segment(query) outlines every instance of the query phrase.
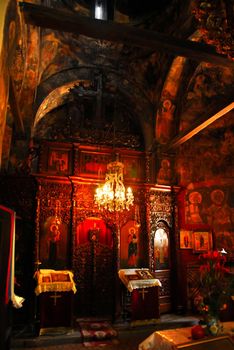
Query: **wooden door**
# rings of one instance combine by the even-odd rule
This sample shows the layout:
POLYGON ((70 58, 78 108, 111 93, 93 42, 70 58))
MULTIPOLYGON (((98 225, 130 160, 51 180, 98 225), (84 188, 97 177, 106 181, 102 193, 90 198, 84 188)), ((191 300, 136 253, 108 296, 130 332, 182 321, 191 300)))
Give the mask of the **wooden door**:
POLYGON ((157 277, 161 282, 162 286, 159 290, 159 295, 160 313, 170 312, 172 307, 171 298, 171 279, 170 244, 170 233, 168 225, 163 221, 161 221, 156 224, 156 229, 154 233, 153 240, 153 269, 157 277))
POLYGON ((87 230, 86 238, 84 238, 85 232, 85 225, 81 226, 79 241, 75 249, 73 268, 75 280, 77 284, 76 307, 76 314, 79 316, 114 316, 115 284, 115 279, 117 275, 116 261, 112 236, 112 232, 100 223, 98 229, 95 224, 91 229, 87 230))

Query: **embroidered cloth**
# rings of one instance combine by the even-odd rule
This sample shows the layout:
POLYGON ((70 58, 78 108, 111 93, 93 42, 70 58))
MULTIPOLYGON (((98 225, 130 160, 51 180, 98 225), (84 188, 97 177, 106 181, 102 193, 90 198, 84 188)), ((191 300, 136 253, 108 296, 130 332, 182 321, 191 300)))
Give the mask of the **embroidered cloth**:
POLYGON ((46 292, 62 292, 73 291, 73 293, 76 293, 76 287, 73 278, 73 274, 71 271, 67 270, 56 270, 46 269, 42 269, 38 271, 37 270, 34 276, 37 281, 37 285, 35 289, 35 294, 38 295, 41 293, 46 292))
POLYGON ((149 287, 160 286, 161 288, 161 284, 160 280, 156 279, 147 268, 143 268, 141 269, 120 269, 118 273, 119 277, 124 284, 128 290, 130 292, 131 292, 135 289, 147 288, 149 287))

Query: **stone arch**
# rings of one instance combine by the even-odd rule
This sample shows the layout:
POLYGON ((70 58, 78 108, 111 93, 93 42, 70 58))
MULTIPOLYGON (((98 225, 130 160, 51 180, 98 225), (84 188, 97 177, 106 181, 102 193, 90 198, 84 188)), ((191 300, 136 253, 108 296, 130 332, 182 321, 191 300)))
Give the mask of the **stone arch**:
MULTIPOLYGON (((37 99, 34 105, 36 111, 31 134, 32 139, 35 135, 35 131, 39 122, 51 111, 68 102, 69 100, 70 89, 81 82, 87 82, 91 85, 92 68, 84 67, 71 73, 71 68, 68 71, 70 75, 67 82, 63 71, 60 73, 61 77, 57 74, 41 84, 38 89, 37 99), (74 74, 78 78, 78 70, 80 73, 79 79, 72 80, 71 77, 74 74), (63 83, 59 85, 58 81, 63 83)), ((122 78, 116 72, 110 71, 117 81, 117 85, 112 93, 117 95, 117 99, 122 106, 123 109, 129 114, 132 121, 138 128, 143 137, 145 149, 149 149, 152 144, 154 136, 153 131, 150 125, 153 117, 150 104, 146 97, 141 94, 140 88, 134 86, 134 82, 130 82, 128 87, 125 86, 122 78), (133 95, 142 95, 142 97, 138 107, 134 102, 133 95)))

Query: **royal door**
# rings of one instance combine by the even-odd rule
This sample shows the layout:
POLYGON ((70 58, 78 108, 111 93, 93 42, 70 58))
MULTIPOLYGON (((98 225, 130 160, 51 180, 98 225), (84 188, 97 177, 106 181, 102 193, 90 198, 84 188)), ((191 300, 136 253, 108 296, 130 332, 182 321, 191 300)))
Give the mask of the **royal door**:
POLYGON ((114 315, 115 295, 115 279, 117 274, 116 267, 116 259, 114 239, 114 234, 110 227, 108 227, 102 219, 93 217, 86 219, 78 225, 76 232, 76 238, 73 262, 73 266, 75 281, 77 285, 76 306, 76 314, 79 316, 94 316, 101 317, 114 315))

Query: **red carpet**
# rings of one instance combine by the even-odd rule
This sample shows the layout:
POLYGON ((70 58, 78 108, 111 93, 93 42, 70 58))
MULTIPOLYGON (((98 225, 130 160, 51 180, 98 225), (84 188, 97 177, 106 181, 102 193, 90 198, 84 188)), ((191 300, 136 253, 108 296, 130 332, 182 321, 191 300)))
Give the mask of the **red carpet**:
POLYGON ((102 346, 109 345, 114 342, 115 344, 117 341, 115 338, 117 337, 117 331, 113 329, 111 325, 107 322, 106 321, 102 322, 96 321, 98 322, 89 322, 85 321, 87 322, 79 322, 80 329, 82 336, 83 340, 83 344, 86 346, 102 346))

